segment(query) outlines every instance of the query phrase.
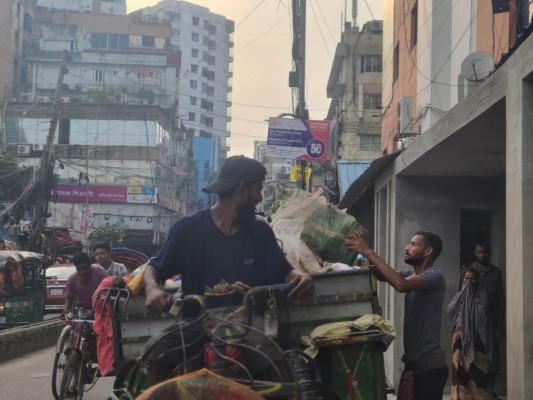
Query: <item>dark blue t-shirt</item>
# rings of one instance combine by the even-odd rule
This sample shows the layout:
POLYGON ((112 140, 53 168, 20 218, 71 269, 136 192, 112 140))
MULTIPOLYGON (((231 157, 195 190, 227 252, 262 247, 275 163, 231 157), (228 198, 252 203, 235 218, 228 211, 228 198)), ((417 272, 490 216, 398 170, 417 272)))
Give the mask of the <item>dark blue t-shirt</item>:
POLYGON ((223 280, 229 283, 239 281, 251 286, 270 285, 284 282, 292 267, 286 259, 281 250, 271 229, 265 222, 254 220, 250 225, 231 236, 224 235, 215 224, 212 218, 210 210, 206 209, 178 220, 171 229, 167 240, 156 256, 149 263, 158 270, 158 277, 162 280, 176 274, 182 274, 182 289, 185 294, 203 294, 206 287, 212 287, 223 280))

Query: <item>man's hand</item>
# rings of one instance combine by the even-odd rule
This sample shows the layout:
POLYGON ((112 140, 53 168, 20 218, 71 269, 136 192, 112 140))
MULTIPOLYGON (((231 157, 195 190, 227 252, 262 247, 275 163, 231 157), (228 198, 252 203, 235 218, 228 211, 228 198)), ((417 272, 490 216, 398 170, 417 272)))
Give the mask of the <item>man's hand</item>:
POLYGON ((312 279, 310 275, 296 270, 293 270, 287 275, 286 282, 295 287, 289 292, 289 297, 293 299, 304 299, 309 297, 313 295, 314 291, 314 285, 312 279))
POLYGON ((169 302, 169 294, 168 294, 157 286, 145 289, 146 296, 146 300, 145 304, 148 310, 154 313, 162 313, 167 306, 168 308, 169 302))
POLYGON ((346 236, 345 241, 345 246, 349 249, 354 251, 368 258, 369 254, 373 252, 372 248, 368 245, 361 234, 357 233, 353 233, 346 236))

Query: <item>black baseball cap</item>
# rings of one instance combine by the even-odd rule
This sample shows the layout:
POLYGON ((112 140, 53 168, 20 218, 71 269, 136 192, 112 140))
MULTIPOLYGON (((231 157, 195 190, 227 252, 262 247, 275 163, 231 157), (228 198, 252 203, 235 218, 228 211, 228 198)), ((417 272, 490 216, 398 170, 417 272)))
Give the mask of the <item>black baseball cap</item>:
POLYGON ((207 193, 215 193, 219 194, 228 192, 241 183, 248 183, 262 181, 264 180, 267 173, 266 168, 259 162, 253 159, 241 155, 230 157, 225 161, 219 174, 216 180, 205 187, 203 191, 207 193))

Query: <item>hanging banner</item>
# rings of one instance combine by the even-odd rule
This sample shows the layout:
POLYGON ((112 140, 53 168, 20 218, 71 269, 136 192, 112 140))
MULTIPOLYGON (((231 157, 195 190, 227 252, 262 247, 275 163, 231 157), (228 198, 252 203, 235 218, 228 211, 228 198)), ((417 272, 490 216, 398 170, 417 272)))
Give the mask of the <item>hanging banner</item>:
POLYGON ((283 118, 270 118, 269 123, 267 145, 267 155, 272 158, 294 159, 308 161, 327 161, 330 138, 330 129, 331 121, 319 121, 295 119, 283 118))

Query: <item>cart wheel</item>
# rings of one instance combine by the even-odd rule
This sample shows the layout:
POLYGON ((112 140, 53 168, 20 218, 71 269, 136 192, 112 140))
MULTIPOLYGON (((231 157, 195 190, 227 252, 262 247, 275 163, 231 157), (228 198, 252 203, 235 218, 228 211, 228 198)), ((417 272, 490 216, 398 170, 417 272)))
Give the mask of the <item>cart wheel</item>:
POLYGON ((81 400, 83 396, 83 389, 84 385, 83 380, 83 361, 80 353, 76 351, 73 351, 68 354, 61 382, 60 394, 59 395, 59 400, 81 400))

